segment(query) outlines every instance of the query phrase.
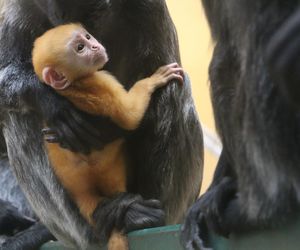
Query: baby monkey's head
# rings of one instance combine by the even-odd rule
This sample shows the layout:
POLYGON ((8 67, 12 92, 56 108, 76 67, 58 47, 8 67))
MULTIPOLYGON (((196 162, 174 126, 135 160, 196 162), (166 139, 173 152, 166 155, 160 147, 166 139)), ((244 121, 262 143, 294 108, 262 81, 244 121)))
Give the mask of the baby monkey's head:
POLYGON ((36 39, 32 53, 32 60, 35 72, 41 80, 55 89, 59 89, 61 90, 67 88, 73 81, 91 74, 102 68, 108 60, 107 54, 105 48, 90 34, 79 24, 65 24, 49 30, 40 37, 36 39))

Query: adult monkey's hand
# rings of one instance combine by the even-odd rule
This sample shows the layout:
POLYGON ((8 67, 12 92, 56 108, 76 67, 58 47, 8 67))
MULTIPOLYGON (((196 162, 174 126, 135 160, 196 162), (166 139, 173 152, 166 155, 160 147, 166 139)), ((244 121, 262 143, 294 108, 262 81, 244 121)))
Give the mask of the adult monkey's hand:
POLYGON ((42 131, 45 137, 45 140, 50 143, 59 143, 61 147, 68 149, 74 152, 88 153, 93 149, 101 149, 106 144, 123 133, 123 130, 107 119, 93 116, 76 109, 72 104, 62 98, 57 97, 56 103, 61 103, 61 108, 52 108, 48 106, 48 109, 44 109, 42 113, 47 113, 47 117, 46 122, 47 126, 42 131))

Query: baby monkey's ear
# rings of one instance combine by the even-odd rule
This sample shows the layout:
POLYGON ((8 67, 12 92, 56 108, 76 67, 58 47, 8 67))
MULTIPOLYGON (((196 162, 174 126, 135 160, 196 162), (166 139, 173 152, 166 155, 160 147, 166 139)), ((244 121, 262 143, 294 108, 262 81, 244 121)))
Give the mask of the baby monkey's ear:
POLYGON ((42 72, 43 81, 48 85, 57 90, 61 90, 65 89, 71 84, 66 78, 63 74, 57 71, 52 67, 45 67, 42 72))

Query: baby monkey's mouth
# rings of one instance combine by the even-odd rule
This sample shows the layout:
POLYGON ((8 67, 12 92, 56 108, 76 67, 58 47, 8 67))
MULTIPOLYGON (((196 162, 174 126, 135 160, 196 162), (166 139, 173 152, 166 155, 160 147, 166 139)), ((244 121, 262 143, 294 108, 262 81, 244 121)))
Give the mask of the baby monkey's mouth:
POLYGON ((99 65, 98 68, 98 70, 96 71, 98 71, 102 70, 104 66, 105 66, 109 59, 107 55, 104 55, 102 54, 100 55, 96 57, 95 56, 94 63, 95 65, 99 65))

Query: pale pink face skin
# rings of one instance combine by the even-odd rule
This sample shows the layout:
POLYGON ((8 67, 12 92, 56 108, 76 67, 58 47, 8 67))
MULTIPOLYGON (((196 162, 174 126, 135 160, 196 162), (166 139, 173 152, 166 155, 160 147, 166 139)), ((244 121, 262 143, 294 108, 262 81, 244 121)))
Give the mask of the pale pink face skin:
POLYGON ((73 58, 72 62, 73 64, 77 62, 79 63, 81 68, 84 64, 85 65, 90 68, 91 67, 95 67, 100 70, 106 63, 108 61, 108 57, 105 49, 93 36, 89 34, 85 29, 75 31, 71 40, 67 45, 70 53, 70 58, 73 58))
MULTIPOLYGON (((107 62, 108 58, 105 48, 91 35, 84 29, 75 30, 70 40, 66 45, 66 64, 70 65, 75 68, 79 74, 83 73, 83 74, 96 72, 97 70, 102 69, 107 62)), ((61 90, 65 89, 71 85, 71 81, 61 72, 52 67, 47 67, 43 69, 43 79, 45 83, 49 85, 53 88, 57 90, 61 90)))

